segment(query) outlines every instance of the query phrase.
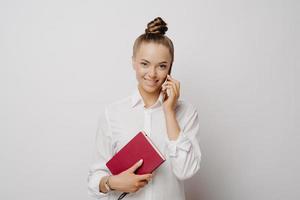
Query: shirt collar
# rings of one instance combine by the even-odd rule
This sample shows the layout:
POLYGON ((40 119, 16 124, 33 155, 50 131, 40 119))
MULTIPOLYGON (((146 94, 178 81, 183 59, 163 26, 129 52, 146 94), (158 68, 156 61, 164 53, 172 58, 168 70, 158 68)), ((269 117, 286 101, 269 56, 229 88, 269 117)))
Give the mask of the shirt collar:
MULTIPOLYGON (((145 105, 143 101, 143 99, 140 93, 138 88, 136 88, 133 93, 131 97, 131 106, 132 108, 140 104, 143 104, 143 106, 145 105)), ((162 105, 163 101, 163 93, 160 93, 159 97, 155 104, 154 104, 149 108, 153 108, 159 105, 162 105)))

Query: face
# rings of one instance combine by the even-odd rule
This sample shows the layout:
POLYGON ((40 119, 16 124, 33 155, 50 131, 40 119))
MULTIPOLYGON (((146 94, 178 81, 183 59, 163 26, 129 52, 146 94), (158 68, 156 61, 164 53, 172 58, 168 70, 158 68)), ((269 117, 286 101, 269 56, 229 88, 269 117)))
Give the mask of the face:
POLYGON ((140 88, 143 92, 155 94, 160 91, 161 87, 165 80, 170 69, 171 65, 171 56, 168 48, 163 45, 151 42, 147 43, 142 43, 136 53, 135 57, 132 58, 133 64, 134 69, 136 73, 136 78, 138 82, 140 88))

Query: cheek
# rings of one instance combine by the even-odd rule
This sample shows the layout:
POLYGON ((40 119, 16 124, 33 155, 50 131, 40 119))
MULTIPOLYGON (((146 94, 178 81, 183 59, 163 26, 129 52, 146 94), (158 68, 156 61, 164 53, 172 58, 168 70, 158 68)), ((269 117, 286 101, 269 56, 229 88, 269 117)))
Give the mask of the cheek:
POLYGON ((145 70, 138 68, 136 68, 136 75, 137 79, 143 79, 144 75, 146 74, 145 70))
POLYGON ((136 69, 138 70, 136 71, 139 76, 142 77, 146 74, 147 74, 147 69, 144 69, 140 67, 136 69))
POLYGON ((168 73, 167 71, 162 71, 164 72, 159 73, 159 79, 161 79, 161 80, 166 78, 168 73))

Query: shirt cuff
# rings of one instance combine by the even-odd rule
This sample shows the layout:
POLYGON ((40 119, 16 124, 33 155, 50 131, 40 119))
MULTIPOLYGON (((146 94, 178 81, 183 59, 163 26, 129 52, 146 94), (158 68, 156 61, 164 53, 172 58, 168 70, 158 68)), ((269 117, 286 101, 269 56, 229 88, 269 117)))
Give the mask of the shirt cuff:
POLYGON ((191 148, 192 145, 190 140, 189 139, 184 133, 180 131, 179 135, 177 139, 177 140, 172 141, 168 139, 166 140, 170 158, 171 157, 177 157, 178 151, 181 150, 186 151, 184 152, 189 152, 191 148))
POLYGON ((99 187, 100 181, 106 174, 100 173, 96 174, 95 174, 91 177, 89 177, 88 184, 88 192, 89 196, 96 198, 100 198, 108 195, 108 193, 103 193, 99 191, 99 187))

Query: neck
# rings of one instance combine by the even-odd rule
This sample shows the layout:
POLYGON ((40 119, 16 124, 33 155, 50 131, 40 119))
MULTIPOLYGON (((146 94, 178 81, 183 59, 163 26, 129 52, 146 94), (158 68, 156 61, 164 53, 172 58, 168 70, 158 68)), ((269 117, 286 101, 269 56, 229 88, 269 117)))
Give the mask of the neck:
POLYGON ((156 103, 157 99, 158 99, 160 94, 160 90, 156 91, 152 93, 148 93, 143 90, 140 86, 141 85, 138 85, 138 89, 142 97, 145 104, 145 108, 147 108, 151 106, 156 103))

